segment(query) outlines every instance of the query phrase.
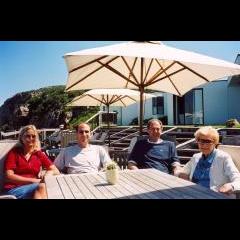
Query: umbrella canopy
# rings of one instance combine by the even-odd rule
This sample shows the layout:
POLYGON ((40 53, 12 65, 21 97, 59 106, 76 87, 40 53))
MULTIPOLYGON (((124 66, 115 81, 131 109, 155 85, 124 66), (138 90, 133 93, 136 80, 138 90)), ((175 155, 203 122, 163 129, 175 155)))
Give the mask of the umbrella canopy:
POLYGON ((167 46, 157 41, 130 42, 103 47, 88 49, 76 52, 69 53, 64 56, 67 66, 69 75, 66 87, 67 91, 83 89, 104 88, 123 88, 138 89, 140 92, 140 132, 142 131, 143 113, 143 94, 145 89, 155 90, 170 93, 181 96, 193 88, 211 81, 228 76, 240 74, 240 66, 232 63, 221 60, 196 53, 182 50, 167 46))
MULTIPOLYGON (((71 107, 78 106, 97 106, 106 105, 107 107, 112 106, 118 106, 125 107, 129 105, 133 104, 140 100, 140 92, 135 90, 125 89, 95 89, 88 91, 79 96, 75 97, 71 102, 66 105, 71 107)), ((156 95, 150 94, 145 93, 144 96, 145 99, 150 99, 148 98, 156 97, 156 95)))

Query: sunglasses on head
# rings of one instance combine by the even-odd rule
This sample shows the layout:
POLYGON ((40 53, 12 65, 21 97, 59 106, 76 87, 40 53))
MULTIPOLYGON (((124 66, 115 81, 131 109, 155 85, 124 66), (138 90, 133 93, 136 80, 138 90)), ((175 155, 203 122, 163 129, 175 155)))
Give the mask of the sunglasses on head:
POLYGON ((87 130, 79 130, 78 132, 79 134, 88 133, 91 131, 87 130))
POLYGON ((210 144, 214 142, 212 140, 204 139, 197 139, 197 143, 204 144, 210 144))

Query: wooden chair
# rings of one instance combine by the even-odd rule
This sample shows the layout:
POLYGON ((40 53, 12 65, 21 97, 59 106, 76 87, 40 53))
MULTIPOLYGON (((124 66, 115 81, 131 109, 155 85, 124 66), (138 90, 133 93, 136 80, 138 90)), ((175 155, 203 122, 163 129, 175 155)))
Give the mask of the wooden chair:
POLYGON ((222 139, 222 144, 225 145, 234 145, 239 146, 240 144, 240 136, 238 135, 234 136, 223 136, 222 139))
MULTIPOLYGON (((240 146, 229 145, 225 145, 221 144, 219 146, 218 144, 218 149, 222 150, 222 151, 226 152, 231 155, 233 161, 240 173, 240 146)), ((240 193, 236 193, 236 196, 239 200, 240 198, 240 193)))
POLYGON ((128 152, 126 151, 117 150, 113 150, 111 151, 110 149, 109 154, 111 159, 117 163, 121 170, 127 169, 128 161, 128 152))
POLYGON ((108 132, 102 132, 102 133, 99 139, 92 139, 90 140, 90 144, 97 145, 105 145, 105 141, 108 135, 108 132))
POLYGON ((5 141, 0 141, 0 199, 16 199, 16 197, 12 195, 2 195, 3 186, 4 178, 4 173, 3 169, 4 167, 4 163, 7 153, 16 145, 17 141, 18 140, 3 140, 5 141))

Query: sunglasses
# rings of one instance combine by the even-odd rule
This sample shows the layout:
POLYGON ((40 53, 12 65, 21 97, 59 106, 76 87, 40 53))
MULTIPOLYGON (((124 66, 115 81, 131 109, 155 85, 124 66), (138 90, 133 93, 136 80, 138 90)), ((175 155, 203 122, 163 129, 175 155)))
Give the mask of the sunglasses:
POLYGON ((91 131, 87 130, 79 130, 78 133, 81 134, 86 133, 87 134, 91 131))
POLYGON ((214 142, 212 140, 202 139, 197 139, 197 143, 202 144, 211 144, 214 142))
POLYGON ((27 134, 23 136, 26 138, 30 138, 29 139, 31 138, 36 139, 36 135, 27 134))

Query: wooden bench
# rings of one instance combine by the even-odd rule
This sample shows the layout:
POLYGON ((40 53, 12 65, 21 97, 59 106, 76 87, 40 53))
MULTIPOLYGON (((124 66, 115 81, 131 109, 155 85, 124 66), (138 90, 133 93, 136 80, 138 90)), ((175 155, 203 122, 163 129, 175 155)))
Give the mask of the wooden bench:
POLYGON ((4 178, 4 163, 7 153, 16 145, 17 141, 18 140, 4 140, 0 141, 0 199, 16 199, 16 197, 12 195, 2 195, 3 186, 4 178))
MULTIPOLYGON (((226 152, 230 155, 231 155, 233 161, 235 165, 239 171, 240 173, 240 146, 227 145, 219 144, 218 146, 218 150, 219 149, 225 152, 226 152)), ((236 194, 236 198, 239 199, 240 199, 240 194, 238 191, 236 194)))

